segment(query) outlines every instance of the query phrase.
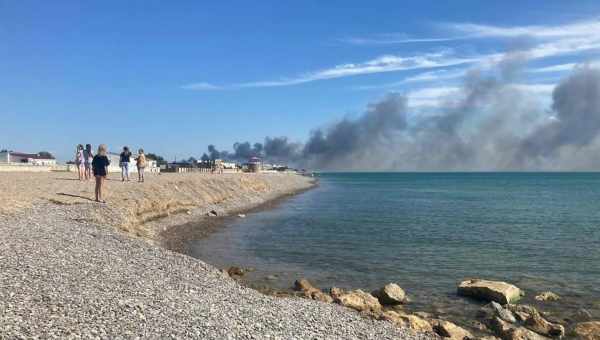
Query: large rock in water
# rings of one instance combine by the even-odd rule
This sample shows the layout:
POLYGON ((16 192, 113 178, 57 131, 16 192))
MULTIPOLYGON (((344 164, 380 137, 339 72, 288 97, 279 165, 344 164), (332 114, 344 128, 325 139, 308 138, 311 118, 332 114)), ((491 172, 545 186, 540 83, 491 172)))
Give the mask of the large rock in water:
POLYGON ((577 324, 574 328, 573 332, 579 339, 584 340, 600 340, 600 321, 591 321, 589 322, 584 322, 577 324))
POLYGON ((304 296, 311 299, 324 302, 329 303, 333 302, 333 298, 330 296, 324 293, 318 288, 312 285, 307 279, 301 279, 294 282, 296 283, 294 285, 295 290, 303 292, 304 296))
POLYGON ((545 337, 526 328, 517 326, 504 321, 497 317, 496 317, 489 321, 489 327, 500 337, 504 340, 548 340, 549 338, 545 337))
POLYGON ((368 311, 377 313, 381 311, 382 307, 377 298, 359 289, 341 294, 334 300, 344 306, 354 309, 358 311, 368 311))
POLYGON ((556 337, 560 337, 564 336, 565 332, 564 326, 558 324, 552 323, 543 318, 539 313, 532 313, 529 318, 525 320, 524 325, 531 330, 537 333, 548 336, 556 337))
POLYGON ((404 291, 401 287, 394 283, 390 283, 379 289, 372 292, 372 296, 373 295, 378 298, 379 302, 383 305, 392 305, 401 304, 407 302, 406 295, 404 291))
POLYGON ((517 287, 511 284, 505 282, 474 279, 467 280, 460 283, 457 290, 458 295, 465 296, 488 301, 495 301, 503 305, 515 302, 519 300, 521 296, 521 290, 517 287))
POLYGON ((462 328, 451 322, 443 320, 436 321, 433 324, 433 329, 436 333, 445 338, 448 338, 452 340, 457 340, 474 339, 473 335, 468 331, 462 328))
POLYGON ((387 320, 400 327, 404 328, 408 328, 416 331, 423 332, 432 332, 433 328, 431 324, 426 320, 415 315, 408 314, 391 311, 384 311, 379 318, 383 320, 387 320))

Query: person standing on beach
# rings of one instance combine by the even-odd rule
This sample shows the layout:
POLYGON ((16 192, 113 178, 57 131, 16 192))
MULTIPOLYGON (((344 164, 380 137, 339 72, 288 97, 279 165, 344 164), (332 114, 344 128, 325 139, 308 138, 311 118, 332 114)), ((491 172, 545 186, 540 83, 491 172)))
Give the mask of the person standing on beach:
POLYGON ((104 193, 103 190, 104 182, 106 179, 110 162, 107 156, 107 148, 105 144, 99 145, 97 154, 93 157, 92 164, 93 173, 95 177, 96 181, 95 190, 95 194, 96 202, 106 203, 103 197, 104 193))
POLYGON ((83 145, 79 144, 76 149, 76 152, 74 161, 76 166, 77 166, 79 178, 80 181, 84 180, 85 176, 84 162, 84 158, 83 145))
POLYGON ((84 152, 84 161, 85 175, 85 179, 87 180, 91 179, 92 175, 92 167, 91 163, 94 155, 93 156, 92 148, 91 144, 86 144, 86 146, 84 152))
POLYGON ((122 153, 120 155, 120 163, 122 178, 123 183, 125 180, 129 181, 129 166, 130 160, 132 155, 127 146, 124 146, 123 149, 122 153))
POLYGON ((136 166, 137 164, 138 174, 138 182, 144 182, 144 172, 146 165, 146 158, 143 149, 139 149, 138 152, 138 156, 136 160, 137 161, 136 166))

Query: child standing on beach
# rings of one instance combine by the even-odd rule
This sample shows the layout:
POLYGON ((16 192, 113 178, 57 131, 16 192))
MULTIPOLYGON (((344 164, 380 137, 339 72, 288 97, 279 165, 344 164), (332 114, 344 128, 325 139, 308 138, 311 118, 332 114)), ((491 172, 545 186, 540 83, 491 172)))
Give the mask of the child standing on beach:
POLYGON ((86 144, 86 146, 84 152, 84 161, 85 175, 85 179, 87 180, 91 179, 92 175, 92 165, 91 165, 93 157, 92 147, 91 144, 86 144))
POLYGON ((80 181, 84 180, 85 176, 84 162, 84 158, 83 145, 79 144, 76 149, 75 159, 74 160, 75 164, 77 167, 80 181))
POLYGON ((102 144, 98 148, 98 153, 93 158, 92 163, 93 173, 95 177, 96 181, 95 192, 96 202, 106 203, 103 199, 103 190, 104 182, 106 178, 108 171, 108 166, 111 164, 107 156, 107 149, 106 145, 102 144))
POLYGON ((120 155, 120 165, 122 172, 122 181, 124 182, 125 180, 129 181, 129 165, 131 156, 131 152, 130 152, 128 147, 124 145, 122 153, 120 155))
POLYGON ((138 152, 138 158, 136 159, 137 163, 138 175, 138 182, 144 182, 144 172, 146 165, 146 158, 143 149, 139 149, 138 152))

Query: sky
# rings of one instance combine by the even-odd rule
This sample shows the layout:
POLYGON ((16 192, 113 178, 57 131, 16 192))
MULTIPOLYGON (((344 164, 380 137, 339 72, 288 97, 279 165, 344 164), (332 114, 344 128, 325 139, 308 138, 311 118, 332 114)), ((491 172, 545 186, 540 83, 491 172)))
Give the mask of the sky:
POLYGON ((345 119, 359 119, 371 104, 394 92, 405 96, 411 116, 434 115, 458 94, 471 70, 493 73, 516 58, 521 66, 508 85, 538 100, 541 106, 550 110, 553 88, 578 65, 600 62, 600 1, 420 1, 411 3, 396 1, 304 1, 298 2, 266 1, 254 2, 240 1, 208 2, 190 1, 0 1, 0 148, 26 152, 50 151, 62 160, 71 159, 76 143, 106 143, 113 152, 126 145, 162 155, 168 159, 200 157, 209 143, 230 150, 235 142, 262 142, 266 136, 286 136, 291 142, 306 143, 312 132, 345 119))

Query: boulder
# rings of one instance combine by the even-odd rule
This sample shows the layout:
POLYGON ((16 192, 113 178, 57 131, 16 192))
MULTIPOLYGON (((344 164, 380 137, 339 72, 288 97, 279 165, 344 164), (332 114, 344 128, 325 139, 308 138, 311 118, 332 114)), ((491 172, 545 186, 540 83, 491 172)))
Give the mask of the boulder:
POLYGON ((480 337, 479 340, 501 340, 501 339, 495 336, 482 336, 484 337, 480 337))
POLYGON ((433 330, 438 334, 443 337, 448 338, 454 340, 466 340, 474 338, 472 334, 468 331, 462 328, 451 322, 443 320, 436 320, 433 324, 433 330))
POLYGON ((565 332, 564 326, 558 324, 552 323, 546 320, 538 313, 533 313, 525 320, 524 325, 529 329, 537 333, 548 336, 556 337, 560 337, 564 336, 565 332))
POLYGON ((574 316, 573 314, 572 320, 579 322, 593 321, 592 320, 593 316, 592 315, 589 311, 583 308, 579 308, 581 309, 578 309, 574 316))
POLYGON ((492 301, 489 306, 493 310, 495 314, 503 320, 511 323, 515 323, 517 321, 515 317, 511 311, 503 307, 499 304, 496 302, 492 301))
POLYGON ((506 334, 501 337, 505 340, 548 340, 549 338, 543 336, 523 327, 511 328, 506 334))
POLYGON ((389 321, 400 327, 404 328, 408 328, 416 331, 425 332, 432 332, 433 328, 431 324, 426 320, 415 315, 406 314, 393 311, 386 311, 381 314, 380 319, 389 321))
POLYGON ((525 321, 531 317, 531 315, 538 314, 540 314, 539 313, 535 307, 527 305, 510 304, 505 307, 511 311, 511 313, 512 311, 519 321, 525 321))
POLYGON ((591 321, 589 322, 585 322, 579 323, 575 326, 573 330, 573 334, 582 340, 600 340, 600 321, 591 321))
POLYGON ((511 284, 505 282, 474 279, 466 280, 460 283, 457 290, 458 295, 489 301, 494 301, 504 305, 518 301, 521 297, 522 292, 519 288, 511 284))
POLYGON ((499 317, 495 317, 494 319, 490 320, 489 328, 493 330, 495 334, 502 338, 504 340, 545 340, 549 339, 526 328, 513 325, 500 319, 499 317))
POLYGON ((536 296, 535 295, 535 300, 545 302, 557 301, 560 300, 560 296, 552 292, 548 291, 547 292, 543 292, 536 296))
POLYGON ((488 320, 488 327, 497 335, 501 337, 502 337, 510 331, 514 326, 498 317, 493 317, 492 319, 488 320))
POLYGON ((338 303, 344 306, 354 309, 358 311, 362 311, 381 312, 382 307, 377 298, 359 289, 341 294, 334 300, 338 303))
POLYGON ((229 276, 243 276, 245 273, 243 269, 239 267, 234 266, 227 268, 227 272, 229 276))
POLYGON ((390 283, 379 289, 372 292, 372 295, 378 298, 379 302, 383 305, 393 305, 405 303, 407 302, 407 298, 405 292, 401 287, 394 283, 390 283))
POLYGON ((312 285, 308 280, 305 279, 295 280, 294 289, 302 292, 305 297, 308 298, 319 301, 329 303, 333 302, 333 298, 330 296, 324 293, 318 288, 312 285))
POLYGON ((338 299, 341 295, 345 294, 345 291, 343 289, 335 287, 333 287, 330 289, 330 293, 331 297, 335 300, 338 299))

